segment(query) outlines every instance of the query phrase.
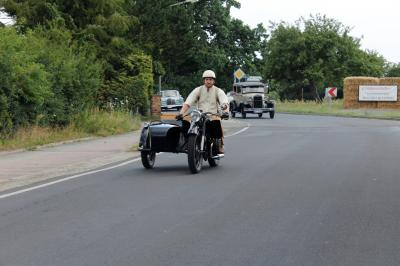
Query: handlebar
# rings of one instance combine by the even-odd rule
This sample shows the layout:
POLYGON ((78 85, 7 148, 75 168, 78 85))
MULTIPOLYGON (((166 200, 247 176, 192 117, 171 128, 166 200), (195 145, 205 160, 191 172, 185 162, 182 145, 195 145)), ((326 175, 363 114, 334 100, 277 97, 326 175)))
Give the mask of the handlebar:
MULTIPOLYGON (((199 111, 202 116, 214 116, 212 115, 220 117, 222 119, 228 119, 229 117, 229 113, 228 116, 225 116, 223 112, 222 114, 220 113, 206 112, 202 112, 201 110, 194 109, 198 111, 199 111)), ((193 111, 191 112, 190 112, 184 115, 181 114, 177 116, 177 120, 181 120, 185 117, 190 116, 193 111)))

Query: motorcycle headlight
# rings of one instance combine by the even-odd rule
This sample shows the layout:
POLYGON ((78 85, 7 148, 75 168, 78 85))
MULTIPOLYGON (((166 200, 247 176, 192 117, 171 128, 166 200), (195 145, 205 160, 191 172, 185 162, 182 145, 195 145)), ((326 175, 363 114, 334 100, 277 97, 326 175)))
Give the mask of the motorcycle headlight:
POLYGON ((201 113, 199 111, 195 110, 191 112, 191 118, 193 122, 197 122, 199 121, 201 117, 201 113))

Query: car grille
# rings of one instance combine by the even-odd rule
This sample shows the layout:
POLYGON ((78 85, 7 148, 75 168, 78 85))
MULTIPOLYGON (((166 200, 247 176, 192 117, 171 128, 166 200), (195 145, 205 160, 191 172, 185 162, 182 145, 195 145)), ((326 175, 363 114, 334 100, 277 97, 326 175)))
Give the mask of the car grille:
POLYGON ((262 108, 263 106, 263 101, 262 96, 254 96, 253 101, 254 99, 254 102, 253 107, 256 108, 262 108))
POLYGON ((175 99, 169 98, 167 100, 167 105, 175 105, 175 99))

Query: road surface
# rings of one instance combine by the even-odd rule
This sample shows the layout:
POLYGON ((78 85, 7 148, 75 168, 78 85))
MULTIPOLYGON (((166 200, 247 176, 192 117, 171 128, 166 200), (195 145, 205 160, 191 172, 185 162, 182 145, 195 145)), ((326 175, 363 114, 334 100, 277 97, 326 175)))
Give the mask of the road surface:
POLYGON ((146 170, 137 162, 73 179, 19 194, 0 198, 0 265, 186 265, 400 265, 400 159, 400 122, 362 119, 278 114, 275 119, 251 117, 245 121, 251 125, 246 131, 226 139, 226 157, 217 168, 205 167, 200 174, 190 175, 184 155, 162 154, 157 157, 155 169, 146 170))

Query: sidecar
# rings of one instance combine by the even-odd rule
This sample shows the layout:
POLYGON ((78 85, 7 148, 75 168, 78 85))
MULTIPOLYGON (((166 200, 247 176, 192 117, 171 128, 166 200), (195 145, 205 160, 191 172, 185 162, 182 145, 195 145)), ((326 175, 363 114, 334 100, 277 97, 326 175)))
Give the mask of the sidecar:
POLYGON ((175 153, 184 152, 183 145, 184 147, 184 139, 182 129, 182 121, 175 121, 171 122, 163 121, 154 121, 145 125, 142 130, 138 149, 141 153, 142 164, 146 168, 153 168, 155 160, 156 153, 163 152, 170 152, 175 153))

